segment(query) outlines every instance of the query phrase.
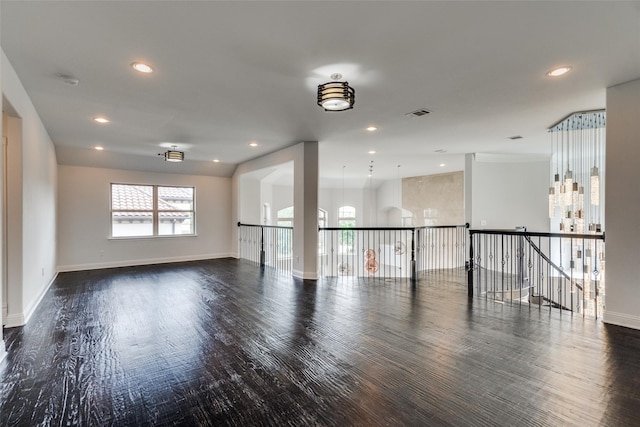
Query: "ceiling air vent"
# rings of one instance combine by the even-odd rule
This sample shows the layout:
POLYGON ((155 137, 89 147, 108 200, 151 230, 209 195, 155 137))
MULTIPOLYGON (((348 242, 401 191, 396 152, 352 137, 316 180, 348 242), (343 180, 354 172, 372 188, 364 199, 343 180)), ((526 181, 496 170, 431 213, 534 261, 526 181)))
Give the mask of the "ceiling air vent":
POLYGON ((412 112, 406 114, 407 116, 414 117, 421 117, 430 114, 430 111, 426 109, 419 109, 412 112))

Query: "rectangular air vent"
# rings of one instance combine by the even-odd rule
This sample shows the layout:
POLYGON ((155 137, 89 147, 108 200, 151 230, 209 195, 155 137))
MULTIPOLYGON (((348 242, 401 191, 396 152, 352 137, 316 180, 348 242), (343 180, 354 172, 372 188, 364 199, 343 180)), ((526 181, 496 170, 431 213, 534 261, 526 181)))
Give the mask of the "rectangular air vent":
POLYGON ((430 111, 426 109, 420 109, 406 114, 407 116, 414 117, 421 117, 430 114, 430 111))

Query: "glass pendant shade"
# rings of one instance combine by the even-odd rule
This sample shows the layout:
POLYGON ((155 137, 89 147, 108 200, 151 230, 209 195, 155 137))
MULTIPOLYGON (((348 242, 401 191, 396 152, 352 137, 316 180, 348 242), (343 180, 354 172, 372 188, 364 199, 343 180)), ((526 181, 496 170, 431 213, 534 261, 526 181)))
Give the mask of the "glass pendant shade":
POLYGON ((341 82, 335 81, 319 85, 317 93, 317 104, 322 107, 326 111, 344 111, 350 109, 352 109, 355 102, 355 89, 349 86, 348 82, 341 82))
POLYGON ((184 152, 172 150, 169 150, 164 153, 164 157, 165 161, 172 162, 182 162, 184 159, 184 152))
POLYGON ((591 191, 590 200, 591 204, 596 206, 600 205, 600 201, 599 186, 600 186, 598 168, 594 166, 591 171, 590 184, 591 191))

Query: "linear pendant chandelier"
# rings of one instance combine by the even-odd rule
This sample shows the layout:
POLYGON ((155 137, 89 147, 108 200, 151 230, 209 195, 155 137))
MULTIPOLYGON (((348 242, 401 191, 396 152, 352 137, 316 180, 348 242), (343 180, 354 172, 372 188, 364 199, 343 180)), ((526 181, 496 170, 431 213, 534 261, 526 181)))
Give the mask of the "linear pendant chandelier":
POLYGON ((603 186, 606 114, 604 110, 573 113, 548 129, 551 137, 552 154, 551 175, 551 185, 549 189, 549 217, 559 219, 559 231, 580 233, 591 232, 599 232, 603 231, 604 210, 601 201, 601 193, 603 186))

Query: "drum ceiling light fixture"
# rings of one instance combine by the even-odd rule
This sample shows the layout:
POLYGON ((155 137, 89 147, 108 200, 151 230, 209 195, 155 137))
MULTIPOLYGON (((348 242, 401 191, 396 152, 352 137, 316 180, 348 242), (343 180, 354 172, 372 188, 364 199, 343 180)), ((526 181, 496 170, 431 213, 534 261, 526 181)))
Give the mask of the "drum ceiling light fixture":
POLYGON ((162 155, 164 156, 164 160, 170 162, 182 162, 184 159, 184 152, 180 151, 177 151, 177 147, 176 145, 172 145, 172 149, 158 155, 162 155))
POLYGON ((331 75, 332 81, 318 86, 317 97, 317 104, 326 111, 343 111, 352 109, 355 102, 355 89, 349 86, 348 82, 337 81, 342 79, 342 74, 336 73, 331 75))

